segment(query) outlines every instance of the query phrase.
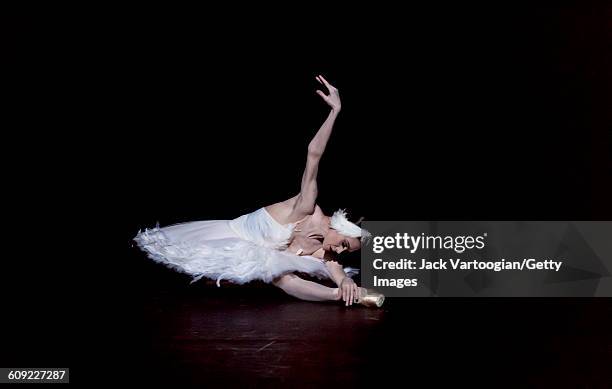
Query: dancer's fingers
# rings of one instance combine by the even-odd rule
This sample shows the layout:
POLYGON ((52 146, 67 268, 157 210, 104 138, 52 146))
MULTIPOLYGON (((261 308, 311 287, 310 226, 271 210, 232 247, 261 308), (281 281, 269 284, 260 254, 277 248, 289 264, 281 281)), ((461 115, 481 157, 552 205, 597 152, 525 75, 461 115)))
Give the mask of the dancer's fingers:
POLYGON ((350 304, 350 287, 351 286, 347 287, 347 306, 351 305, 350 304))
POLYGON ((327 94, 326 96, 321 90, 316 90, 316 93, 320 95, 323 99, 326 99, 327 98, 327 94))
POLYGON ((323 83, 319 77, 319 76, 314 77, 316 78, 316 79, 319 83, 323 84, 323 83))
POLYGON ((347 302, 347 306, 351 305, 350 304, 350 287, 347 287, 347 300, 346 300, 347 302))
POLYGON ((322 75, 319 75, 319 77, 330 92, 335 89, 322 75))
POLYGON ((350 294, 350 304, 348 305, 353 305, 354 299, 354 289, 355 288, 351 287, 350 294))

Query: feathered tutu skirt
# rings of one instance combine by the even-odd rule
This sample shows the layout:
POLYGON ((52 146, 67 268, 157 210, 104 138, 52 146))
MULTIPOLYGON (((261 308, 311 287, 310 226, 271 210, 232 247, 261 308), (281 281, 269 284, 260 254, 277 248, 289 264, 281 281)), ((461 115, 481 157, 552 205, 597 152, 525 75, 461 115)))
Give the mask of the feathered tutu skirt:
MULTIPOLYGON (((241 285, 254 280, 259 280, 269 283, 280 275, 293 272, 303 272, 319 278, 329 278, 330 275, 323 260, 309 256, 300 256, 256 243, 240 235, 232 225, 232 220, 211 220, 183 223, 161 228, 157 227, 140 231, 134 239, 138 245, 152 259, 178 271, 191 275, 194 282, 204 277, 215 280, 220 287, 220 280, 228 280, 241 285)), ((250 219, 255 220, 261 225, 261 220, 272 223, 266 213, 250 219)), ((274 229, 279 227, 270 224, 274 229)))

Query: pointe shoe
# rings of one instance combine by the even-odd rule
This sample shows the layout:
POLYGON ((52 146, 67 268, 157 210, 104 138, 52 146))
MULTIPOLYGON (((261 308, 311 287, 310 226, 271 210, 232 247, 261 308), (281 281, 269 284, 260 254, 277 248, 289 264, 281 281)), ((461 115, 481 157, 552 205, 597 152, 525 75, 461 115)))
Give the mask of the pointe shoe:
POLYGON ((384 303, 385 297, 382 293, 377 292, 373 290, 360 287, 360 296, 358 300, 357 299, 357 304, 363 305, 367 307, 376 307, 380 308, 384 303))

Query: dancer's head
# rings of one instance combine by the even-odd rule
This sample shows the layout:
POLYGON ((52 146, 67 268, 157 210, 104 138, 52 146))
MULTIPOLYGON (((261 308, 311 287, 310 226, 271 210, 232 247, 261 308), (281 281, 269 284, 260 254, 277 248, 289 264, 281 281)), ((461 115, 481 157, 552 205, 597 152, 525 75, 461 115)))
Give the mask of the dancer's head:
POLYGON ((344 251, 352 252, 360 249, 362 244, 366 242, 371 236, 369 232, 348 220, 344 210, 338 210, 330 218, 329 232, 325 235, 323 242, 323 247, 325 251, 332 251, 339 254, 344 251))

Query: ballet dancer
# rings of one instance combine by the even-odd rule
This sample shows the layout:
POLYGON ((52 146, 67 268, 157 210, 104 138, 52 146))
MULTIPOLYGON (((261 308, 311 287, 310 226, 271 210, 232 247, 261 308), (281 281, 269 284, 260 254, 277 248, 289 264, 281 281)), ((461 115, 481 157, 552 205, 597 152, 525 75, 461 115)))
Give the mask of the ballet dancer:
POLYGON ((348 220, 344 210, 338 210, 330 216, 326 215, 316 203, 318 193, 317 178, 320 162, 333 129, 334 123, 341 109, 341 102, 338 90, 320 75, 315 78, 328 92, 315 91, 330 108, 328 116, 308 145, 305 168, 301 180, 300 192, 284 201, 272 204, 231 220, 210 220, 189 222, 139 231, 134 239, 142 250, 152 259, 176 270, 193 276, 192 283, 204 277, 216 280, 219 287, 222 278, 238 284, 259 280, 275 285, 291 296, 308 301, 343 301, 347 307, 356 303, 368 306, 382 306, 384 295, 359 287, 351 277, 354 269, 344 268, 335 260, 336 256, 345 251, 352 252, 360 249, 370 236, 368 232, 348 220), (294 273, 305 273, 320 279, 329 278, 336 284, 335 288, 301 278, 294 273))

